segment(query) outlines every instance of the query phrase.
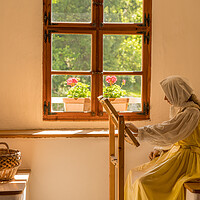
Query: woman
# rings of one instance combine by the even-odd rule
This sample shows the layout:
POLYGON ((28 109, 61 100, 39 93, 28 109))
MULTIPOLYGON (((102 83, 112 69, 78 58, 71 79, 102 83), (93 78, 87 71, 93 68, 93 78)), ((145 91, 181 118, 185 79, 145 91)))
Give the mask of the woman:
POLYGON ((147 141, 153 144, 161 146, 167 146, 173 144, 170 150, 162 154, 150 162, 130 171, 125 186, 125 200, 185 200, 185 193, 183 183, 193 179, 200 178, 200 122, 199 124, 200 116, 200 103, 194 94, 192 94, 192 89, 180 76, 171 76, 161 82, 161 86, 165 94, 165 99, 174 107, 179 107, 180 109, 178 113, 170 120, 159 124, 146 126, 139 128, 130 123, 126 124, 132 131, 136 133, 140 141, 147 141), (133 180, 137 170, 138 171, 146 172, 142 176, 134 181, 133 180))

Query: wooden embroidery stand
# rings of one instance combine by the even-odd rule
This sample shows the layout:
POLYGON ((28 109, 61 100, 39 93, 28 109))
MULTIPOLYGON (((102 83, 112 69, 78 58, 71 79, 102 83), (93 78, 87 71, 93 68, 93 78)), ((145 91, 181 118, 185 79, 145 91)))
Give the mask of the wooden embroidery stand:
POLYGON ((118 169, 118 200, 124 200, 124 141, 125 139, 128 143, 133 144, 137 147, 140 145, 130 130, 124 123, 124 117, 121 115, 119 115, 113 106, 108 99, 103 97, 104 96, 99 96, 98 99, 108 114, 109 118, 109 200, 115 200, 115 167, 119 168, 118 169), (115 126, 117 127, 118 131, 118 157, 115 157, 115 126))

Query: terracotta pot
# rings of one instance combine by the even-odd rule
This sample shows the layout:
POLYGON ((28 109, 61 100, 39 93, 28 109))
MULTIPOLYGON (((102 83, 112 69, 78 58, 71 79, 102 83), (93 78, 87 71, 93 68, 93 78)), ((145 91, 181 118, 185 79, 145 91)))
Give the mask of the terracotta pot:
POLYGON ((65 105, 65 111, 67 112, 74 111, 78 112, 89 111, 91 110, 91 102, 90 98, 63 98, 63 101, 65 105))
POLYGON ((127 97, 123 97, 119 98, 108 98, 109 100, 112 104, 114 108, 118 111, 127 111, 129 102, 129 98, 127 97))

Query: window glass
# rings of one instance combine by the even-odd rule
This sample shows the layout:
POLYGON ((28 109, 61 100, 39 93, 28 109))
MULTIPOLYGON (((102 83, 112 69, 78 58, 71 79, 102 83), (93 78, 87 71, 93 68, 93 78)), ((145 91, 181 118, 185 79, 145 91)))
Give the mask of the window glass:
POLYGON ((142 89, 141 85, 142 81, 142 77, 140 76, 136 76, 128 75, 124 76, 116 75, 108 75, 104 77, 103 92, 103 96, 109 98, 109 99, 117 111, 141 111, 141 93, 142 89))
POLYGON ((143 19, 142 20, 143 12, 143 0, 104 0, 104 22, 108 22, 127 23, 142 23, 143 19))
POLYGON ((91 1, 89 0, 80 0, 82 1, 76 0, 52 0, 52 18, 51 16, 52 22, 91 22, 91 1))
POLYGON ((142 36, 140 35, 104 35, 103 38, 103 63, 104 71, 141 71, 142 67, 142 36))
POLYGON ((78 71, 89 71, 91 68, 91 35, 71 34, 52 34, 52 55, 51 53, 52 59, 52 70, 59 70, 78 71))
POLYGON ((57 111, 64 112, 62 111, 69 112, 76 112, 74 111, 81 112, 86 112, 91 110, 91 78, 90 76, 78 75, 52 75, 52 84, 51 95, 52 111, 57 111))

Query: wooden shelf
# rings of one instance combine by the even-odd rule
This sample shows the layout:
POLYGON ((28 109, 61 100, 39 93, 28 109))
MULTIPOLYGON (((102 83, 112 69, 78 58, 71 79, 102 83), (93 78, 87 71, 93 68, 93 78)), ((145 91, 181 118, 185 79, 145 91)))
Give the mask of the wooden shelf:
POLYGON ((0 130, 0 138, 56 138, 60 137, 69 138, 74 137, 78 138, 85 137, 108 137, 108 129, 103 129, 103 128, 101 129, 75 129, 62 129, 58 130, 54 129, 45 130, 0 130))
POLYGON ((191 181, 191 182, 184 183, 185 188, 189 190, 190 192, 200 194, 200 179, 196 180, 192 181, 194 182, 191 181))
POLYGON ((9 181, 4 181, 0 183, 0 196, 9 195, 18 195, 23 193, 28 181, 31 170, 29 169, 19 169, 13 180, 8 182, 9 181))

